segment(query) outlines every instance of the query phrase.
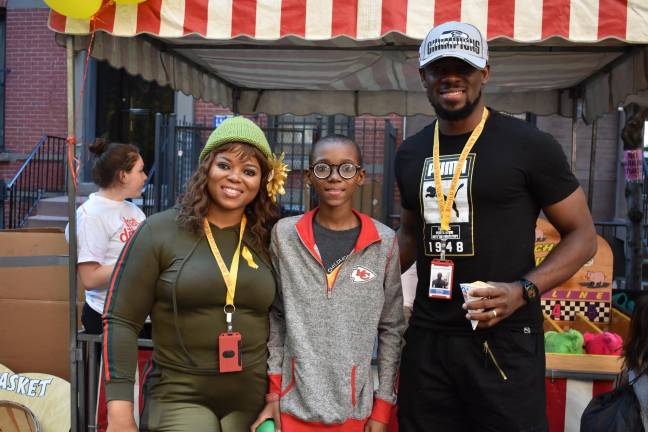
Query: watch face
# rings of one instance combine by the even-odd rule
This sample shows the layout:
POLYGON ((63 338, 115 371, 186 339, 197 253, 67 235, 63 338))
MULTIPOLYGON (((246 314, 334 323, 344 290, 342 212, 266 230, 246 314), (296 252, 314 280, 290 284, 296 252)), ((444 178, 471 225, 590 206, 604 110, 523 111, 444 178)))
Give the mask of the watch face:
POLYGON ((533 285, 529 287, 528 286, 527 292, 529 299, 534 300, 537 298, 538 292, 538 288, 533 285))

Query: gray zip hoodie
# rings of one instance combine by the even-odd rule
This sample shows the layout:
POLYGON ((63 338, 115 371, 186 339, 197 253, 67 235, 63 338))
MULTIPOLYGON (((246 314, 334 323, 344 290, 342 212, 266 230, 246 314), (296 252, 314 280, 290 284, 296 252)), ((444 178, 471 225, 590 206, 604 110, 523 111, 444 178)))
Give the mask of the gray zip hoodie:
POLYGON ((270 313, 269 363, 270 392, 280 395, 282 427, 285 432, 331 430, 329 425, 336 425, 336 431, 362 431, 368 418, 387 424, 395 401, 394 390, 405 326, 401 285, 398 247, 394 231, 364 214, 356 212, 361 222, 361 229, 353 252, 340 267, 336 277, 328 279, 314 240, 313 221, 316 209, 306 214, 280 220, 272 231, 271 254, 278 280, 278 293, 270 313), (378 389, 374 392, 371 359, 376 334, 378 337, 378 389))

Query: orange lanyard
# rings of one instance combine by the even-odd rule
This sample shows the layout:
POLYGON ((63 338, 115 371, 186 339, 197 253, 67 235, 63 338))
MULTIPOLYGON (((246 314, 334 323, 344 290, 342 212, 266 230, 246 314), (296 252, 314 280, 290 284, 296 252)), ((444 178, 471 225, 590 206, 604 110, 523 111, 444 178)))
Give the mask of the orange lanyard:
MULTIPOLYGON (((223 276, 227 291, 225 307, 230 306, 234 309, 234 299, 236 288, 241 246, 244 231, 246 226, 247 220, 245 215, 243 215, 240 225, 240 230, 238 244, 234 253, 230 269, 227 268, 215 241, 207 218, 204 219, 204 231, 207 237, 211 251, 223 276)), ((231 322, 231 315, 228 317, 231 322)), ((226 309, 226 314, 228 314, 226 309)))
POLYGON ((488 110, 484 107, 481 120, 470 136, 468 140, 463 148, 455 168, 451 182, 449 192, 446 200, 443 190, 441 178, 440 154, 439 131, 439 123, 437 119, 435 126, 433 150, 433 164, 436 193, 440 216, 441 231, 445 232, 449 230, 449 224, 451 216, 451 210, 454 202, 460 175, 468 155, 481 134, 488 116, 488 110))

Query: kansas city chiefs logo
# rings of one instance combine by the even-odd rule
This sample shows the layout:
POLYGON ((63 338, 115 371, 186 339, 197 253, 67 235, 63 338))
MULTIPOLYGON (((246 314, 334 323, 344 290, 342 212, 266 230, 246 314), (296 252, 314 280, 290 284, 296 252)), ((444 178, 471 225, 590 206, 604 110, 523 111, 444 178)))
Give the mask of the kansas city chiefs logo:
POLYGON ((352 270, 351 274, 351 278, 354 283, 365 283, 375 278, 377 275, 370 270, 361 266, 357 266, 352 270))

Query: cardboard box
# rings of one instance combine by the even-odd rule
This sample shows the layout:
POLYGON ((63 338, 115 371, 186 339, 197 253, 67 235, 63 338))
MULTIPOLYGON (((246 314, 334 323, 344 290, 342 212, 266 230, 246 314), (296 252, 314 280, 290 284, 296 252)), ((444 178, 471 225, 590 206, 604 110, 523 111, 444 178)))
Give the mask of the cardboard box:
POLYGON ((63 230, 50 228, 46 229, 41 228, 30 230, 25 229, 17 230, 4 230, 0 231, 0 256, 47 256, 49 255, 68 256, 68 245, 64 236, 63 230))
POLYGON ((24 300, 0 300, 0 362, 17 373, 37 372, 51 374, 69 381, 70 369, 69 340, 69 309, 68 302, 54 301, 24 300))
MULTIPOLYGON (((69 348, 69 293, 67 256, 68 246, 62 230, 42 229, 29 230, 0 231, 0 362, 17 373, 32 372, 48 373, 69 380, 70 361, 69 348)), ((77 309, 80 315, 82 301, 77 301, 77 309)), ((80 289, 79 299, 83 299, 83 293, 80 289)))

